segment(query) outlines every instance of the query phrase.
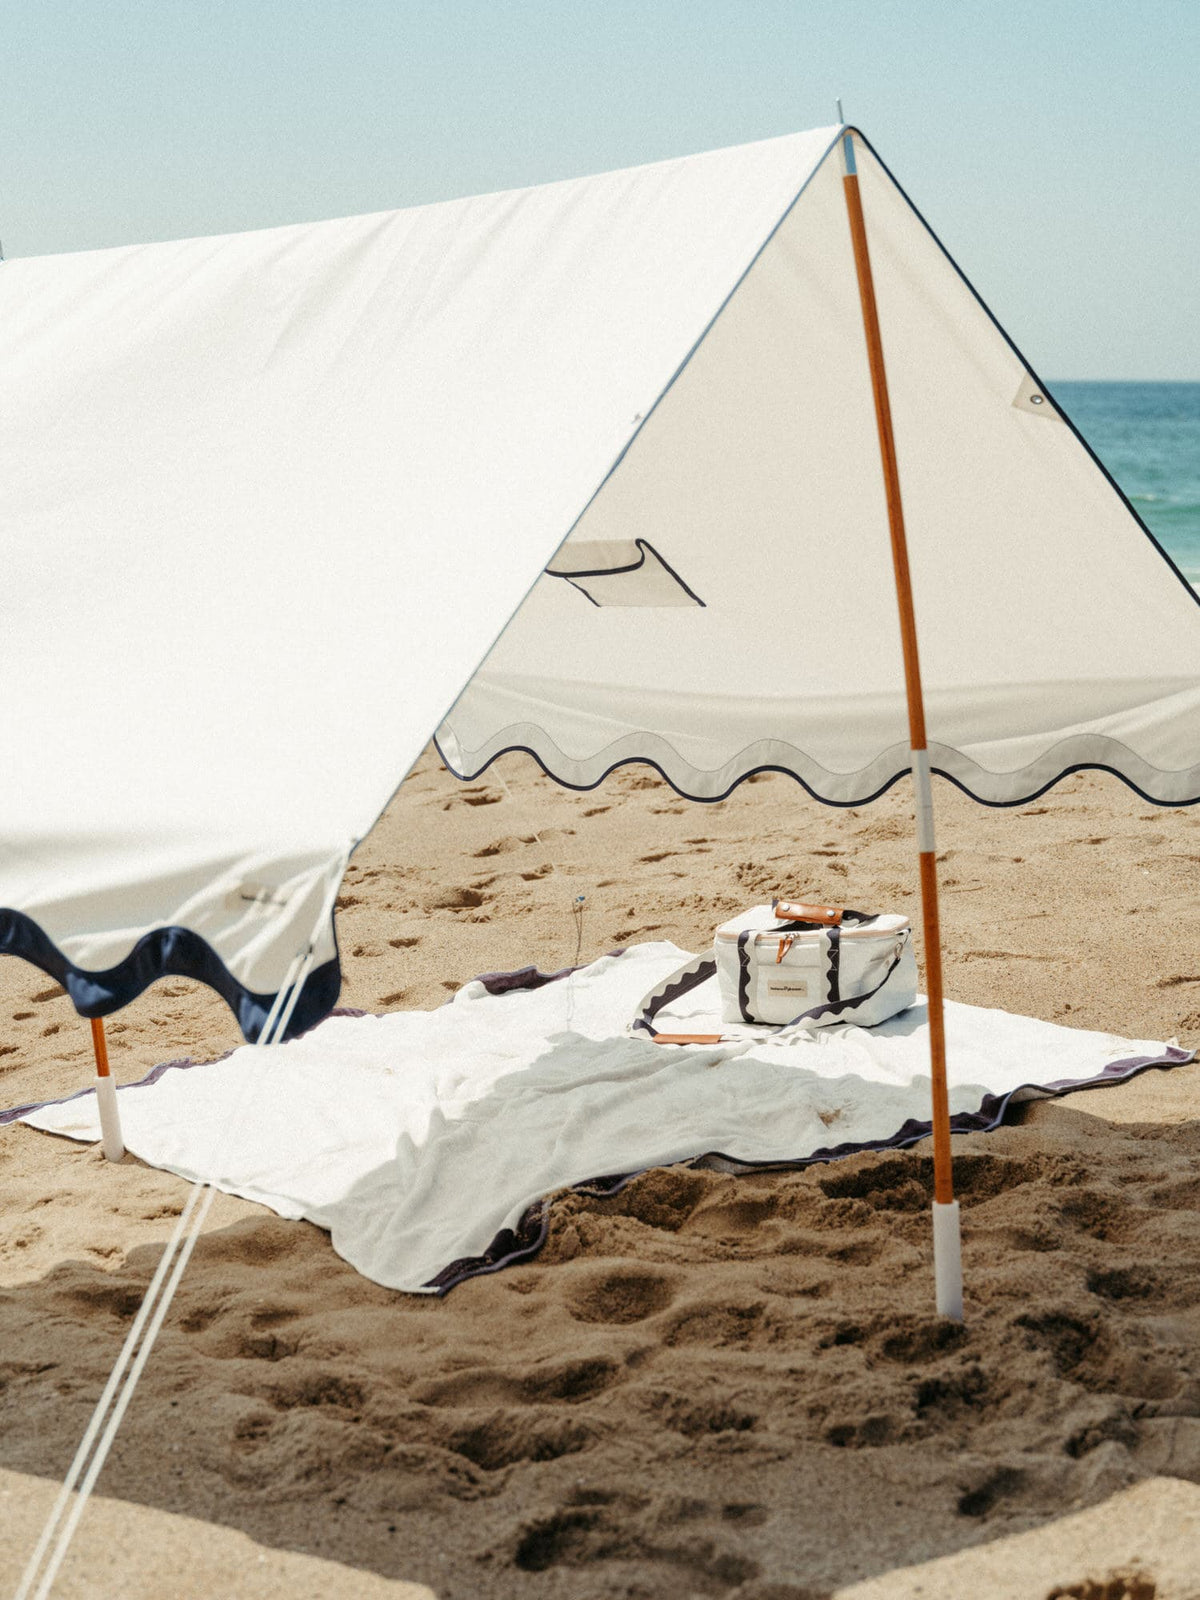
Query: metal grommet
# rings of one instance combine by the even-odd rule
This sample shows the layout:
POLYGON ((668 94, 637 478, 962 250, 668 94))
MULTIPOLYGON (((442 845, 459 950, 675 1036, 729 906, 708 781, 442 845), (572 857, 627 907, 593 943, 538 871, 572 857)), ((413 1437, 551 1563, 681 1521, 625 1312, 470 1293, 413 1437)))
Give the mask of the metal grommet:
POLYGON ((1044 397, 1039 394, 1031 394, 1029 397, 1030 403, 1036 405, 1040 405, 1044 403, 1044 397))

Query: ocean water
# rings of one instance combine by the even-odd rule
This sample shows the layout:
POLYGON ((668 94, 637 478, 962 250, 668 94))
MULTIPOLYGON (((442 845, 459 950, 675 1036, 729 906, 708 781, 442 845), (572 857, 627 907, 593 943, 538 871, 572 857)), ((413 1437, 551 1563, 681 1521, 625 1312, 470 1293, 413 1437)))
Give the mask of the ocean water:
POLYGON ((1160 543, 1192 584, 1200 585, 1200 383, 1166 382, 1062 382, 1048 384, 1051 393, 1065 410, 1160 543))

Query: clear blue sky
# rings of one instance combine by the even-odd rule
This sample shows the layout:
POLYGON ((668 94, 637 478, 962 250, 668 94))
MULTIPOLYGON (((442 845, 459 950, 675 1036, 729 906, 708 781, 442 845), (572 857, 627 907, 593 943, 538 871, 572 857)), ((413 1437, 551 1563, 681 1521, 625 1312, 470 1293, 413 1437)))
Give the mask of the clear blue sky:
POLYGON ((595 0, 590 4, 339 0, 0 0, 0 236, 10 257, 229 230, 375 210, 595 171, 828 123, 838 94, 1033 363, 1048 377, 1200 378, 1200 2, 1193 0, 1036 0, 815 4, 808 0, 595 0))

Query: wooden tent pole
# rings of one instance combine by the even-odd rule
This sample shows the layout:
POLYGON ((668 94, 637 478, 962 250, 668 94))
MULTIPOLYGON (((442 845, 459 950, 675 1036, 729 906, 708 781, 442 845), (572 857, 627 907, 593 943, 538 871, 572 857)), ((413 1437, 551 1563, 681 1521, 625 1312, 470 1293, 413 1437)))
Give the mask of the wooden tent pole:
POLYGON ((931 1061, 934 1174, 934 1246, 938 1312, 962 1320, 961 1258, 958 1207, 954 1195, 946 1070, 941 942, 931 782, 915 618, 903 508, 883 349, 851 130, 843 134, 844 186, 871 378, 885 490, 901 635, 915 797, 931 1061))
POLYGON ((125 1152, 114 1083, 109 1064, 103 1018, 91 1018, 90 1024, 96 1067, 95 1089, 100 1120, 102 1149, 106 1158, 113 1161, 121 1160, 125 1152))
POLYGON ((96 1067, 96 1075, 106 1077, 111 1075, 107 1051, 106 1037, 103 1018, 91 1018, 90 1024, 96 1067))

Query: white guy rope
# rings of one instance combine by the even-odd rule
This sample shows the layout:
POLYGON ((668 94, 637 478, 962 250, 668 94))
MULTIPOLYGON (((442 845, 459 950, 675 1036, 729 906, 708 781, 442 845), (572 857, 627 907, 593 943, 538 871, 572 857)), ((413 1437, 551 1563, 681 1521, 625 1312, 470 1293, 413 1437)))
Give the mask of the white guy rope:
MULTIPOLYGON (((191 1199, 198 1199, 187 1236, 175 1257, 174 1267, 160 1295, 144 1339, 129 1371, 65 1522, 61 1527, 32 1600, 47 1600, 75 1532, 149 1356, 216 1193, 207 1182, 198 1182, 193 1187, 191 1199)), ((143 1303, 143 1310, 150 1304, 149 1296, 143 1303)))
POLYGON ((94 1411, 51 1512, 14 1596, 14 1600, 27 1600, 46 1551, 67 1506, 70 1496, 116 1392, 119 1383, 153 1310, 155 1300, 201 1193, 199 1185, 193 1187, 149 1285, 141 1305, 94 1411))
MULTIPOLYGON (((15 1594, 13 1600, 47 1600, 61 1566, 187 1266, 215 1195, 211 1178, 195 1181, 88 1425, 15 1594), (82 1473, 83 1478, 72 1504, 71 1495, 82 1473)), ((281 1041, 311 970, 320 932, 331 917, 348 856, 348 852, 322 906, 309 943, 293 958, 256 1042, 261 1047, 281 1041)), ((213 1177, 229 1134, 253 1081, 248 1077, 215 1138, 209 1165, 213 1177)))

